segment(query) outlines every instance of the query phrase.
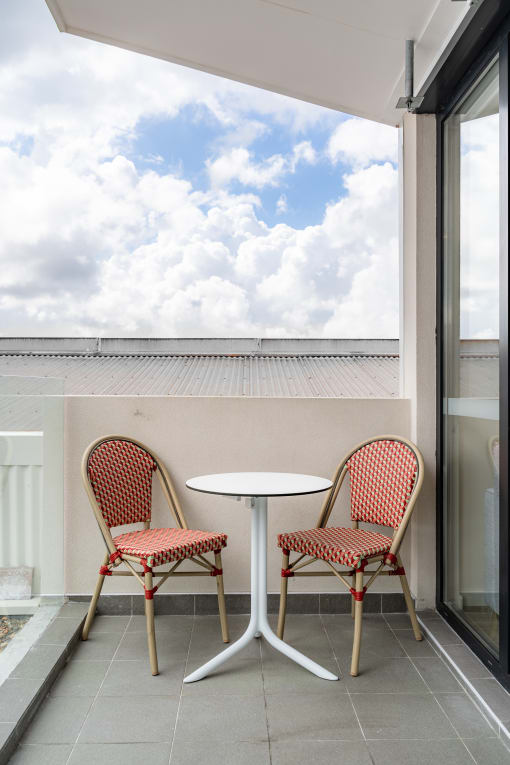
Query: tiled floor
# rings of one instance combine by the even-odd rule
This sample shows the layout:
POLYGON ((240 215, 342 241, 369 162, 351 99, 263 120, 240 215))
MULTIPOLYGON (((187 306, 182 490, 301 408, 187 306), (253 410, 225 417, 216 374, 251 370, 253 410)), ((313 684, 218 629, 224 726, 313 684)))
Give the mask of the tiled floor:
MULTIPOLYGON (((351 616, 288 616, 286 640, 342 676, 339 682, 322 681, 273 651, 263 640, 256 640, 214 676, 192 685, 182 685, 183 676, 222 648, 217 617, 157 616, 157 630, 160 676, 150 676, 147 654, 144 617, 97 617, 88 642, 80 644, 33 721, 11 761, 12 765, 83 765, 91 763, 171 765, 305 765, 438 765, 510 765, 510 755, 429 643, 414 641, 406 618, 401 615, 366 615, 364 625, 360 676, 352 679, 348 673, 352 630, 351 616)), ((231 638, 236 638, 247 624, 248 616, 230 616, 231 638)))

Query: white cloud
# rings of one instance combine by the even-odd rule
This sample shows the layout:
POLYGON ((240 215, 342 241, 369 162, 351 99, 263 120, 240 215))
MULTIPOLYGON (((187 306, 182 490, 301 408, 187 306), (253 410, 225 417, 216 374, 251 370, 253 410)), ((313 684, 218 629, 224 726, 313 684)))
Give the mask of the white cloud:
POLYGON ((279 214, 284 214, 288 209, 288 204, 287 199, 285 194, 282 194, 278 199, 276 205, 276 213, 279 214))
POLYGON ((460 327, 461 337, 474 339, 489 338, 499 338, 499 114, 494 114, 461 123, 461 166, 460 170, 461 184, 460 210, 461 214, 460 239, 460 327))
POLYGON ((334 131, 329 141, 328 148, 328 155, 332 162, 340 162, 357 167, 364 167, 373 162, 381 162, 388 161, 397 163, 398 132, 396 128, 352 117, 342 122, 334 131))
MULTIPOLYGON (((351 170, 343 178, 346 196, 328 207, 320 224, 297 229, 283 223, 270 227, 259 218, 260 201, 255 194, 232 194, 227 188, 234 178, 253 189, 275 186, 301 162, 317 163, 317 153, 302 132, 312 124, 333 119, 329 111, 117 49, 58 34, 39 1, 17 9, 19 28, 3 31, 0 58, 0 190, 0 319, 4 332, 38 334, 199 335, 396 336, 398 296, 396 169, 389 163, 371 166, 370 161, 391 159, 386 138, 379 147, 374 135, 385 128, 356 120, 356 132, 364 132, 365 141, 351 139, 351 170), (199 106, 225 127, 221 154, 208 164, 213 184, 209 192, 196 191, 189 181, 164 170, 157 156, 150 158, 160 170, 141 170, 126 155, 142 119, 170 117, 187 105, 199 106), (262 159, 237 142, 243 134, 246 144, 262 134, 267 118, 290 129, 295 143, 291 151, 262 159), (32 24, 25 24, 27 7, 33 15, 32 24), (25 156, 19 149, 32 142, 25 156)), ((282 194, 276 209, 282 214, 287 201, 282 194)), ((342 147, 331 152, 333 160, 341 158, 342 147)))
POLYGON ((216 187, 227 186, 233 181, 237 181, 243 185, 261 189, 267 186, 278 186, 284 176, 290 173, 294 173, 299 163, 314 164, 317 160, 317 155, 310 141, 302 141, 294 146, 291 155, 285 156, 277 153, 257 163, 252 154, 247 148, 236 147, 214 160, 207 160, 207 167, 212 185, 216 187))

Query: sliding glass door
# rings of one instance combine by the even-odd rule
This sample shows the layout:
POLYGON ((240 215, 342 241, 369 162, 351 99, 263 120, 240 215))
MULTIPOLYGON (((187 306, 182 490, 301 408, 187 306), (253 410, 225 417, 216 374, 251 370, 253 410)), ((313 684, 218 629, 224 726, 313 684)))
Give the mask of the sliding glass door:
POLYGON ((508 322, 507 247, 503 229, 508 224, 506 164, 508 160, 505 140, 507 121, 507 43, 499 48, 440 121, 442 157, 441 167, 442 211, 441 282, 441 381, 440 442, 441 567, 439 608, 488 665, 508 680, 508 586, 507 582, 508 534, 506 498, 508 426, 507 326, 508 322))

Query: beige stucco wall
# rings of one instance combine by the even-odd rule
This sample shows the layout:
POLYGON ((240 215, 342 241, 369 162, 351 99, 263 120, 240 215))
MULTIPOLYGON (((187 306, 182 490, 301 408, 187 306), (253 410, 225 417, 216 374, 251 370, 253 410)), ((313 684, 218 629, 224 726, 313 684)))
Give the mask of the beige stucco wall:
MULTIPOLYGON (((190 527, 223 531, 229 535, 228 547, 224 554, 226 592, 249 592, 250 514, 243 503, 189 491, 184 485, 187 478, 200 474, 243 470, 298 472, 331 476, 343 454, 353 445, 373 435, 390 433, 410 437, 410 401, 403 399, 317 399, 122 397, 66 397, 65 439, 65 577, 67 594, 86 594, 93 590, 104 547, 89 504, 81 484, 80 461, 86 446, 97 437, 111 433, 130 435, 150 445, 165 462, 171 473, 190 527)), ((311 527, 315 524, 322 499, 320 495, 270 500, 269 529, 268 590, 279 591, 280 554, 276 547, 276 535, 279 531, 311 527)), ((290 592, 340 591, 341 585, 332 577, 289 579, 290 592)), ((214 592, 215 585, 211 577, 177 578, 164 586, 164 592, 214 592)), ((139 592, 134 578, 106 579, 105 593, 139 592)), ((155 492, 154 525, 172 525, 160 495, 155 492)), ((398 591, 398 580, 386 577, 378 580, 373 591, 398 591)), ((340 502, 331 521, 340 526, 348 523, 347 504, 340 502)), ((404 547, 404 563, 409 566, 409 548, 404 547)))
POLYGON ((436 311, 436 116, 405 114, 403 120, 403 149, 401 157, 402 191, 402 234, 400 271, 401 285, 401 394, 410 400, 410 438, 419 445, 425 461, 425 480, 410 531, 410 541, 412 549, 412 563, 410 571, 410 585, 415 595, 418 608, 435 607, 436 563, 436 311))

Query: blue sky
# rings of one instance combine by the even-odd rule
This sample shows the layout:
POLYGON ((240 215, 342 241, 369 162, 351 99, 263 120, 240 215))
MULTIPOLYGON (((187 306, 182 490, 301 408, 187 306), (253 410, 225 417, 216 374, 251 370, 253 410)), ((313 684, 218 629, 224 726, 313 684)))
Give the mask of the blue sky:
MULTIPOLYGON (((206 109, 189 104, 171 119, 145 118, 136 126, 136 139, 126 153, 140 169, 151 168, 160 174, 171 171, 192 182, 195 189, 206 191, 209 186, 209 178, 205 162, 218 155, 228 138, 230 131, 206 109), (154 162, 155 157, 161 158, 161 162, 154 162)), ((271 226, 281 222, 298 228, 321 223, 327 203, 338 201, 345 193, 341 177, 348 168, 343 162, 333 166, 326 158, 327 145, 333 129, 346 119, 345 115, 324 109, 323 119, 306 131, 306 138, 321 156, 315 164, 299 164, 293 176, 284 180, 276 187, 268 186, 258 192, 261 203, 258 213, 260 219, 271 226), (288 206, 285 212, 277 212, 277 202, 283 194, 288 206)), ((266 117, 262 126, 265 131, 250 143, 250 149, 258 162, 278 154, 289 154, 296 140, 295 132, 289 127, 283 130, 281 125, 266 117)), ((235 194, 245 190, 242 184, 234 182, 230 188, 235 194)), ((255 112, 245 114, 247 120, 256 121, 260 116, 255 112)))
POLYGON ((398 333, 398 275, 397 130, 120 49, 59 33, 44 3, 39 0, 22 0, 8 7, 0 34, 0 188, 3 203, 0 209, 0 320, 6 333, 30 335, 396 337, 398 333))

